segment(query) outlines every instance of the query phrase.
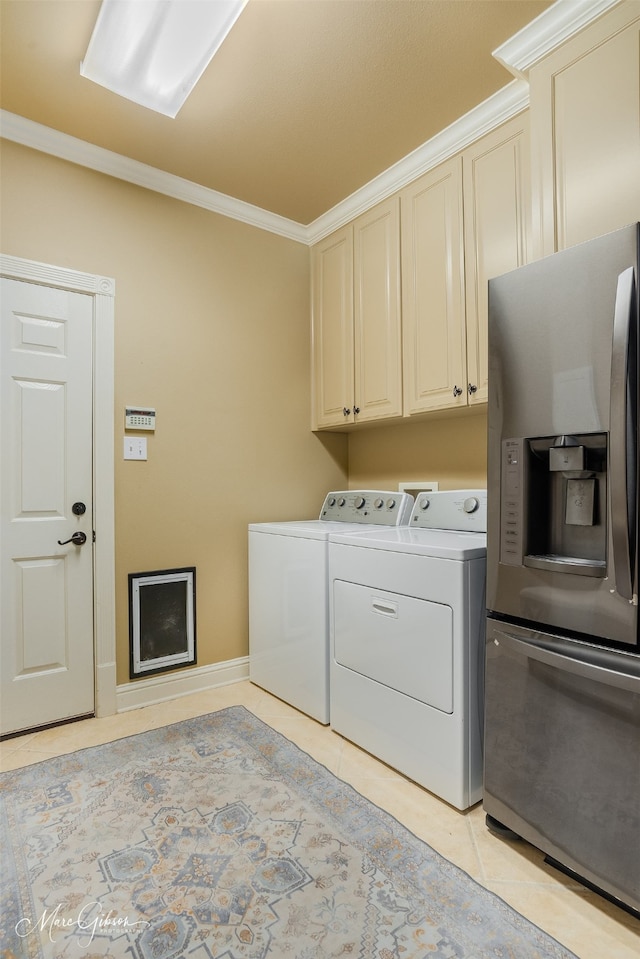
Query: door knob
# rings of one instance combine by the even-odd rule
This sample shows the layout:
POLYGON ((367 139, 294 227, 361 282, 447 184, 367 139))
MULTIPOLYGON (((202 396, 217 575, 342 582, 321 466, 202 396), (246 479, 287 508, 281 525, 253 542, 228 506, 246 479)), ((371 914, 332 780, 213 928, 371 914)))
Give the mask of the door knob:
POLYGON ((78 501, 73 504, 72 508, 72 512, 76 515, 83 515, 86 511, 86 505, 82 502, 78 501))
POLYGON ((65 545, 71 542, 76 546, 82 546, 86 542, 87 538, 86 534, 81 531, 75 531, 70 538, 65 541, 58 541, 58 545, 65 545))

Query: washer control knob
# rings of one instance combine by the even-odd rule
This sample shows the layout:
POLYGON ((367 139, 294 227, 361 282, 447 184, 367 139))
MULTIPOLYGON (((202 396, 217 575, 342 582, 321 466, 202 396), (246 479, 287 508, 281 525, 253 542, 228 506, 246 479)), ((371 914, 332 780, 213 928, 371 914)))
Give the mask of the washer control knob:
POLYGON ((387 508, 391 510, 392 509, 396 506, 396 501, 394 498, 391 498, 387 499, 386 504, 387 508))
POLYGON ((364 497, 360 496, 359 496, 355 498, 354 504, 356 509, 362 509, 364 506, 366 501, 364 497))
POLYGON ((474 496, 465 499, 463 506, 463 509, 465 513, 469 514, 474 512, 478 509, 480 504, 478 498, 474 496))
POLYGON ((426 497, 424 497, 420 502, 420 506, 422 510, 426 510, 429 508, 430 504, 430 500, 426 497))
POLYGON ((328 498, 328 506, 332 507, 334 506, 336 502, 336 498, 332 496, 328 498))
POLYGON ((344 497, 340 497, 338 501, 338 506, 340 507, 344 507, 346 502, 345 498, 344 497))
POLYGON ((380 509, 384 506, 384 502, 382 498, 376 498, 374 502, 374 506, 376 509, 380 509))

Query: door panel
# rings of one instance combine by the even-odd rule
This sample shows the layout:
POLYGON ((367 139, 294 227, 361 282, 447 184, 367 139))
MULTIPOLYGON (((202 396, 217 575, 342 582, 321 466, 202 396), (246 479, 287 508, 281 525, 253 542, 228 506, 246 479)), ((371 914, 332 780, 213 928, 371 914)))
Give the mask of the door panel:
POLYGON ((16 651, 20 659, 16 663, 16 672, 20 675, 36 669, 48 670, 68 667, 65 633, 64 579, 65 575, 64 560, 51 557, 27 561, 14 561, 14 585, 22 615, 17 623, 16 651))
POLYGON ((58 440, 64 431, 65 394, 64 385, 48 382, 32 382, 14 379, 12 383, 14 409, 20 411, 21 434, 19 441, 21 450, 20 463, 21 468, 20 487, 16 486, 18 499, 14 506, 14 515, 28 518, 36 513, 64 515, 64 448, 58 440), (43 471, 42 466, 45 461, 48 469, 43 471))
POLYGON ((0 582, 2 609, 2 689, 1 730, 4 734, 94 712, 92 514, 92 296, 3 278, 0 355, 2 383, 0 434, 2 447, 1 496, 2 510, 2 548, 0 582), (88 536, 85 546, 59 545, 81 529, 88 536), (71 506, 78 500, 87 505, 85 515, 75 517, 71 506))

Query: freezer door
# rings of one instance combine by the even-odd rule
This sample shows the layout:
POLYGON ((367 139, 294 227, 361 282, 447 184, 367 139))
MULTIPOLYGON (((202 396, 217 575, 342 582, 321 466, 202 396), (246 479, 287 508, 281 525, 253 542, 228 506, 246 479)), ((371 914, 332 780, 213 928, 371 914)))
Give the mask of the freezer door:
POLYGON ((599 649, 489 619, 488 623, 485 686, 485 732, 484 807, 487 813, 579 875, 635 909, 640 909, 640 659, 636 655, 599 649))

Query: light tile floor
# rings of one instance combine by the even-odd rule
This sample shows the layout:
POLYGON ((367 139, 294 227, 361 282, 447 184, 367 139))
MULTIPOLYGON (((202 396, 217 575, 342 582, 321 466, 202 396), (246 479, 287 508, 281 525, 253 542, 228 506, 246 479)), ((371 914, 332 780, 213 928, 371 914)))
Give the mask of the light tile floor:
POLYGON ((5 771, 196 716, 231 705, 242 705, 295 743, 378 806, 387 810, 424 841, 573 951, 581 959, 637 959, 640 955, 640 921, 544 864, 542 854, 524 842, 507 842, 491 836, 486 829, 481 804, 462 814, 334 733, 246 681, 101 719, 90 719, 11 739, 0 744, 0 769, 5 771))

